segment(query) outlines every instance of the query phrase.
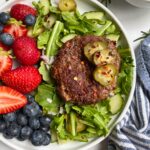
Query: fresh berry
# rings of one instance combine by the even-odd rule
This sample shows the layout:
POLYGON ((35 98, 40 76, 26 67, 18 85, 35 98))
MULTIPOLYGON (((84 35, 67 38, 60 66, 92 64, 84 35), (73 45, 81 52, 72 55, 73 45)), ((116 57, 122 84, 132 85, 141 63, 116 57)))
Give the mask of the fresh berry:
POLYGON ((23 4, 16 4, 13 6, 12 7, 10 11, 10 13, 11 17, 15 18, 15 19, 24 21, 25 17, 30 14, 34 15, 35 17, 36 13, 36 10, 33 8, 27 5, 23 4))
POLYGON ((31 141, 33 145, 38 146, 42 145, 43 143, 46 138, 46 133, 44 131, 40 130, 35 130, 37 131, 34 131, 31 137, 31 141))
POLYGON ((27 125, 28 121, 27 115, 26 117, 24 114, 20 113, 19 115, 18 113, 17 119, 17 123, 22 126, 23 126, 27 125))
POLYGON ((6 139, 12 139, 13 137, 14 136, 10 135, 9 130, 5 129, 7 130, 4 130, 3 135, 6 139))
POLYGON ((1 34, 4 28, 4 25, 2 24, 0 24, 0 32, 1 34))
POLYGON ((0 15, 0 23, 2 24, 6 24, 10 18, 10 15, 9 14, 5 12, 1 12, 0 15))
POLYGON ((3 75, 2 76, 2 80, 6 85, 15 89, 21 92, 22 93, 26 94, 36 89, 37 87, 41 82, 41 75, 39 73, 38 69, 33 66, 22 66, 20 67, 19 67, 13 70, 7 72, 3 75))
POLYGON ((35 16, 30 14, 26 16, 24 22, 27 26, 33 26, 35 24, 36 20, 35 16))
POLYGON ((40 125, 40 122, 38 118, 30 118, 29 121, 29 125, 32 129, 37 130, 35 129, 39 129, 40 125))
POLYGON ((48 132, 50 129, 50 127, 41 126, 40 129, 46 132, 48 132))
POLYGON ((37 45, 35 40, 34 39, 30 37, 23 36, 18 38, 17 38, 14 43, 13 46, 13 50, 16 57, 19 62, 23 65, 34 65, 38 62, 40 58, 40 54, 39 50, 38 50, 36 45, 37 45))
POLYGON ((11 46, 13 44, 14 40, 14 39, 11 34, 7 33, 2 33, 0 36, 0 41, 4 44, 8 46, 11 46))
POLYGON ((42 145, 46 146, 46 145, 50 144, 51 138, 52 137, 48 134, 46 134, 46 137, 42 144, 42 145))
POLYGON ((15 24, 11 24, 5 25, 4 29, 3 27, 3 32, 5 33, 9 33, 7 34, 13 35, 11 36, 15 39, 22 36, 26 36, 27 35, 27 31, 28 31, 26 27, 24 25, 20 25, 16 23, 15 24))
POLYGON ((11 136, 15 137, 19 136, 21 127, 15 123, 11 123, 13 124, 10 124, 8 128, 7 127, 8 132, 11 136))
POLYGON ((3 132, 6 127, 6 122, 4 120, 0 120, 0 132, 3 132))
POLYGON ((20 136, 21 138, 25 139, 29 139, 33 131, 29 126, 25 126, 21 129, 20 136))
POLYGON ((17 139, 20 141, 25 141, 26 139, 20 136, 20 135, 16 137, 18 138, 17 139))
POLYGON ((40 116, 40 122, 42 126, 50 126, 51 119, 50 118, 46 116, 42 116, 41 118, 40 116))
POLYGON ((24 106, 27 102, 27 101, 26 97, 17 91, 9 87, 4 86, 0 86, 0 114, 7 114, 5 113, 13 112, 18 109, 24 106))
POLYGON ((31 103, 35 102, 34 96, 27 94, 29 95, 26 95, 28 102, 29 103, 31 103))
POLYGON ((7 122, 12 122, 16 121, 16 119, 17 117, 15 112, 13 112, 3 115, 4 120, 7 122))
POLYGON ((5 51, 11 50, 10 49, 10 47, 5 45, 1 42, 0 43, 0 49, 4 50, 5 51))
POLYGON ((2 75, 3 74, 8 71, 11 70, 13 62, 12 63, 12 58, 10 58, 9 53, 3 50, 0 50, 0 78, 2 75))
POLYGON ((35 103, 27 104, 23 109, 24 114, 28 116, 29 117, 35 117, 39 116, 40 112, 41 112, 41 110, 38 104, 34 102, 35 103))

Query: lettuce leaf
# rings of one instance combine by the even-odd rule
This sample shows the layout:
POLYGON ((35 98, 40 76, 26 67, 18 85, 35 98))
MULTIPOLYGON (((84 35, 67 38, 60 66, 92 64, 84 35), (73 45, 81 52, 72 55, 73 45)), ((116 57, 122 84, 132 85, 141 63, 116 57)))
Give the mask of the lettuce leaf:
POLYGON ((53 29, 51 34, 49 38, 46 50, 46 56, 48 56, 48 57, 56 55, 58 50, 59 46, 60 43, 59 43, 61 36, 60 35, 64 28, 64 24, 62 22, 58 21, 56 21, 56 22, 53 29))
POLYGON ((51 36, 51 31, 45 30, 47 31, 45 31, 38 36, 37 45, 39 49, 44 49, 46 46, 49 39, 50 34, 51 36))
POLYGON ((56 89, 54 85, 52 84, 44 84, 44 83, 42 84, 38 87, 37 92, 35 96, 36 103, 37 101, 39 105, 42 106, 43 110, 49 114, 55 114, 59 113, 59 110, 60 106, 62 103, 61 99, 60 99, 56 93, 56 89))

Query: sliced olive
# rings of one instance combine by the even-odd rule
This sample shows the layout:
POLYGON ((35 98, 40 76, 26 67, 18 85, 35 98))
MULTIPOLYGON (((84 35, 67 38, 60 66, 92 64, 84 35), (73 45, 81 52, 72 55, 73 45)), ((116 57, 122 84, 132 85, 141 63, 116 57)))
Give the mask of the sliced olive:
POLYGON ((75 10, 76 6, 75 0, 60 0, 58 6, 61 11, 71 11, 75 10))
POLYGON ((94 42, 92 43, 88 43, 84 48, 84 55, 89 59, 87 60, 92 61, 93 54, 98 51, 100 51, 107 48, 107 43, 105 42, 94 42))
POLYGON ((103 49, 105 50, 98 51, 94 53, 93 57, 93 61, 95 65, 104 65, 113 63, 115 59, 115 56, 111 54, 113 53, 109 50, 107 49, 103 49))
POLYGON ((115 79, 115 75, 117 74, 117 70, 115 66, 111 64, 108 64, 108 65, 97 67, 94 71, 93 76, 94 74, 94 79, 102 85, 104 86, 108 86, 108 85, 112 84, 115 79))

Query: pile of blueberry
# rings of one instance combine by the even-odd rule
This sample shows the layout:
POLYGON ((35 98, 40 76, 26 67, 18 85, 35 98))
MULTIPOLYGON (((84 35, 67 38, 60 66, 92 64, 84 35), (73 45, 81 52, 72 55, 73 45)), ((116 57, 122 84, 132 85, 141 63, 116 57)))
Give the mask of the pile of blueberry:
MULTIPOLYGON (((0 15, 0 34, 1 32, 0 37, 0 41, 4 44, 8 46, 11 46, 13 44, 14 40, 14 38, 11 34, 7 33, 2 33, 5 25, 7 24, 11 17, 9 13, 5 12, 1 12, 0 15)), ((33 26, 35 24, 36 20, 35 16, 34 16, 30 14, 26 16, 24 20, 24 24, 28 26, 33 26)))
POLYGON ((34 97, 30 95, 27 96, 29 102, 28 103, 26 106, 19 110, 15 112, 9 113, 1 116, 0 121, 0 132, 2 132, 4 137, 8 139, 16 138, 21 141, 23 141, 29 139, 33 145, 38 146, 44 145, 48 145, 50 143, 51 137, 49 133, 49 128, 51 120, 48 116, 44 116, 42 115, 42 111, 39 105, 34 101, 34 97))

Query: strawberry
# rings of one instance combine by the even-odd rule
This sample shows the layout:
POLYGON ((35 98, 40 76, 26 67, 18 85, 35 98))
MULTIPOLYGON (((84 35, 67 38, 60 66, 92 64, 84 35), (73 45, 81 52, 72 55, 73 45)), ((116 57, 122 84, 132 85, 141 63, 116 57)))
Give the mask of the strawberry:
POLYGON ((11 70, 12 66, 12 62, 13 64, 12 59, 9 55, 9 52, 7 52, 1 49, 0 52, 0 76, 1 78, 2 74, 10 70, 11 70))
POLYGON ((23 4, 16 4, 14 5, 13 5, 10 11, 10 13, 11 17, 15 18, 15 19, 24 21, 25 17, 30 14, 31 14, 35 16, 36 14, 36 10, 33 8, 27 5, 23 4))
POLYGON ((20 67, 19 67, 15 69, 5 73, 5 74, 2 75, 2 80, 7 86, 12 87, 12 88, 17 90, 22 93, 26 94, 31 92, 35 89, 36 89, 39 84, 40 84, 42 79, 40 74, 39 73, 38 69, 33 66, 22 66, 20 67))
POLYGON ((14 43, 13 46, 13 51, 18 61, 23 65, 34 65, 39 61, 40 57, 40 53, 38 49, 37 50, 37 45, 35 40, 33 38, 25 36, 23 36, 18 38, 17 38, 14 43))
POLYGON ((14 39, 15 39, 21 36, 25 36, 26 35, 28 30, 27 29, 24 25, 14 24, 8 24, 7 26, 6 24, 3 30, 4 33, 8 33, 12 35, 14 39))
POLYGON ((5 86, 0 86, 0 114, 4 114, 15 111, 18 109, 19 109, 25 105, 26 105, 27 101, 27 99, 24 95, 13 89, 9 87, 5 86))
POLYGON ((5 45, 1 42, 0 43, 0 49, 7 51, 10 50, 10 47, 5 45))

